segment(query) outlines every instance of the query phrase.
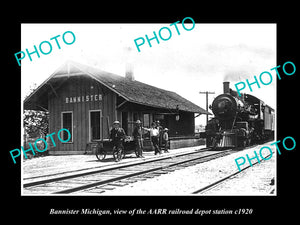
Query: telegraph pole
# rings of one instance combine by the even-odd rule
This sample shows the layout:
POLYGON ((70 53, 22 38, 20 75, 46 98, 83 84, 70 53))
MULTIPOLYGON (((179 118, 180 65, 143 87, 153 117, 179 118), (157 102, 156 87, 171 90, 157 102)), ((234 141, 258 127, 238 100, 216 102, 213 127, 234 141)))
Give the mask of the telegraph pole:
MULTIPOLYGON (((207 91, 203 92, 200 91, 199 93, 202 94, 206 94, 206 111, 208 111, 208 94, 215 94, 215 92, 211 92, 207 91)), ((208 113, 206 116, 206 126, 208 122, 208 113)))

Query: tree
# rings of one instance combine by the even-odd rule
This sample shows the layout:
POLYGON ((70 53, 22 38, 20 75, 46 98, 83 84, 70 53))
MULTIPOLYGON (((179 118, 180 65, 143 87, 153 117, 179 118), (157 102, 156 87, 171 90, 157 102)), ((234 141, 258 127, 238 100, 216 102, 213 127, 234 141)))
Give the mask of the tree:
MULTIPOLYGON (((48 132, 49 117, 49 113, 44 111, 32 110, 24 110, 24 116, 23 120, 25 132, 25 134, 29 136, 30 137, 38 137, 42 136, 44 137, 48 132)), ((30 85, 30 88, 29 93, 25 98, 35 91, 37 87, 37 83, 32 83, 32 85, 30 85)))
POLYGON ((29 135, 31 137, 35 137, 43 135, 44 136, 48 133, 49 115, 49 113, 44 111, 28 110, 24 110, 24 118, 23 118, 25 133, 29 135))

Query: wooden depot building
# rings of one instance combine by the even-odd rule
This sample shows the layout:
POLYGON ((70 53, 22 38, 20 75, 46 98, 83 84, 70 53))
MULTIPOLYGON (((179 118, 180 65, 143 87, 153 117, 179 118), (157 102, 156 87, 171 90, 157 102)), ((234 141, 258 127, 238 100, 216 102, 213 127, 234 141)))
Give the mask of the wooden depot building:
MULTIPOLYGON (((162 89, 135 80, 131 71, 127 72, 125 77, 117 75, 88 66, 73 62, 67 62, 59 68, 35 90, 24 100, 24 110, 43 110, 49 112, 49 134, 54 132, 57 133, 61 128, 65 128, 69 130, 72 136, 69 142, 63 143, 58 140, 57 136, 53 136, 56 146, 50 145, 49 154, 84 154, 87 150, 87 145, 97 141, 108 141, 109 137, 109 132, 113 121, 119 120, 127 135, 132 136, 134 125, 134 121, 138 119, 142 121, 142 126, 149 127, 153 121, 159 120, 162 126, 169 128, 170 145, 171 149, 181 147, 194 146, 199 144, 199 139, 195 137, 195 116, 202 114, 210 114, 210 113, 177 94, 173 92, 162 89)), ((150 146, 149 135, 144 136, 145 146, 150 146)))

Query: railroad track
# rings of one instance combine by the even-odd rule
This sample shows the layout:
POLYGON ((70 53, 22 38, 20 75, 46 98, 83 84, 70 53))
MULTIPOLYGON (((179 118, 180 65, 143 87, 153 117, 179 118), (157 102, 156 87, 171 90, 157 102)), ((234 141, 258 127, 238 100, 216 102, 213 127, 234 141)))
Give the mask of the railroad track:
MULTIPOLYGON (((246 170, 251 167, 250 165, 249 165, 240 170, 225 177, 214 182, 191 193, 192 194, 204 194, 206 192, 218 187, 218 186, 235 177, 246 170)), ((252 166, 256 165, 257 163, 258 165, 258 161, 254 163, 252 163, 252 166)), ((272 189, 270 192, 271 195, 275 190, 276 189, 272 189)), ((271 155, 270 154, 266 156, 264 157, 267 158, 271 155)))
POLYGON ((122 165, 117 167, 98 170, 94 171, 48 179, 23 184, 23 193, 26 194, 72 194, 70 193, 81 194, 90 193, 99 194, 109 190, 135 182, 151 178, 193 165, 204 162, 230 154, 233 150, 214 151, 205 149, 204 149, 190 153, 186 153, 170 157, 140 162, 128 165, 122 165))
POLYGON ((27 188, 28 187, 35 186, 40 184, 44 184, 66 179, 73 178, 100 172, 109 171, 115 168, 123 168, 135 165, 139 165, 151 162, 164 160, 165 158, 169 158, 178 157, 204 151, 208 151, 212 148, 203 148, 201 149, 195 150, 195 152, 191 152, 178 154, 174 156, 175 155, 168 154, 167 157, 162 157, 149 159, 145 159, 142 161, 127 163, 123 163, 123 161, 119 162, 117 167, 113 166, 101 166, 94 167, 90 168, 86 168, 75 170, 61 172, 50 174, 28 177, 24 178, 24 182, 23 187, 27 188), (70 175, 65 175, 67 174, 72 174, 70 175), (36 180, 34 181, 29 181, 31 180, 36 180), (53 178, 48 178, 51 177, 53 178))

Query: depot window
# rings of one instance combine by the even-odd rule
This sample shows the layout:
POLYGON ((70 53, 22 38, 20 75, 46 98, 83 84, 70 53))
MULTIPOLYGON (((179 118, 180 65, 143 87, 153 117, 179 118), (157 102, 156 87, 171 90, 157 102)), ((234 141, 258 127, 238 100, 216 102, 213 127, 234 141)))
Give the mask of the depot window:
POLYGON ((143 125, 144 127, 148 127, 149 129, 150 125, 150 114, 146 113, 148 114, 143 114, 143 125))
MULTIPOLYGON (((68 129, 71 135, 71 139, 67 142, 65 143, 72 142, 73 142, 73 112, 71 111, 67 112, 62 112, 61 120, 61 124, 62 128, 68 129)), ((62 137, 60 137, 64 140, 67 140, 69 137, 67 132, 62 132, 62 137)))
POLYGON ((99 141, 101 138, 101 110, 93 110, 91 111, 90 112, 90 122, 89 120, 90 126, 90 141, 99 141))

